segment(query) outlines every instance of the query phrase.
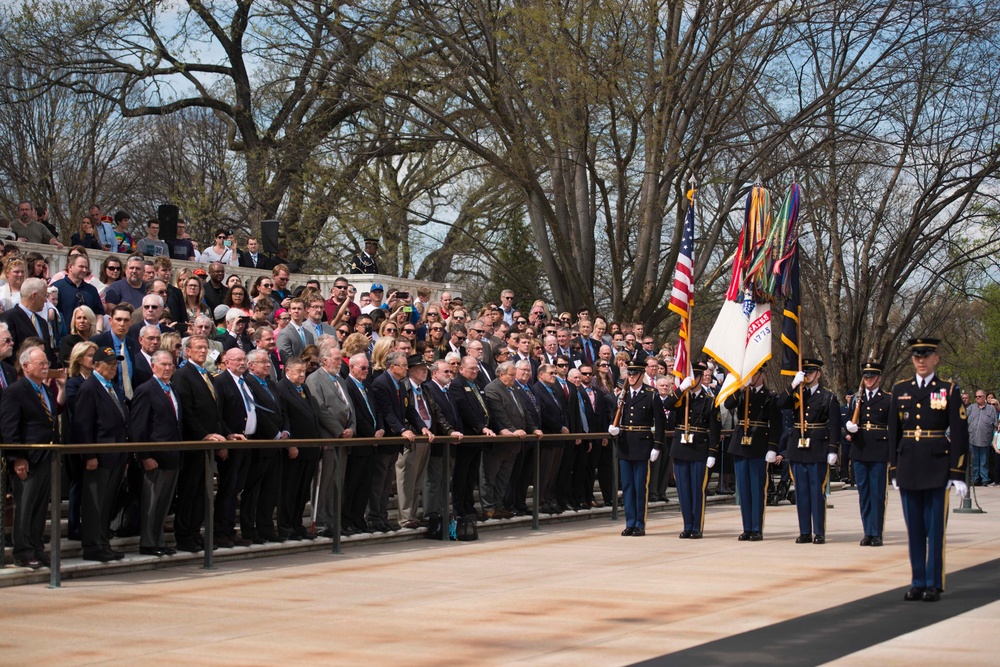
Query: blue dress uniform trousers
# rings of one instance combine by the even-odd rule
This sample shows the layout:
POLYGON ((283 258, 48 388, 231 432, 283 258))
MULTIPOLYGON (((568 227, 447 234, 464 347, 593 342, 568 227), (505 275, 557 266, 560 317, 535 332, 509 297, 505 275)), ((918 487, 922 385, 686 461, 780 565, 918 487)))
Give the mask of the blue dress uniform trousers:
POLYGON ((825 521, 826 507, 825 490, 829 473, 829 466, 825 463, 808 463, 792 462, 791 471, 795 488, 795 500, 798 517, 800 534, 812 534, 825 537, 825 521))
POLYGON ((767 473, 767 463, 765 458, 734 456, 734 467, 743 527, 744 532, 763 532, 763 520, 766 501, 767 473))
POLYGON ((887 462, 853 461, 854 476, 858 489, 860 509, 864 532, 865 536, 876 537, 882 537, 884 524, 887 494, 887 462))
POLYGON ((707 483, 707 467, 705 461, 690 461, 674 460, 674 466, 678 498, 682 514, 685 531, 691 531, 702 532, 704 523, 705 490, 707 483))
POLYGON ((904 516, 907 528, 913 587, 944 590, 944 576, 943 572, 944 558, 944 536, 948 512, 947 489, 937 488, 921 490, 900 490, 904 516))
POLYGON ((650 463, 648 459, 640 461, 619 459, 619 469, 625 509, 626 521, 626 527, 645 529, 648 492, 648 479, 650 463))

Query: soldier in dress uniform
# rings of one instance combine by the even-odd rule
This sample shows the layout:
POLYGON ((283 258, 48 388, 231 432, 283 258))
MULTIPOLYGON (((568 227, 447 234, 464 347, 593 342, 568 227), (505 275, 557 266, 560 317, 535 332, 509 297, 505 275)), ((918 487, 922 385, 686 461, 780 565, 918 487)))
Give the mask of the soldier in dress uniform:
POLYGON ((375 253, 377 252, 379 241, 375 238, 364 238, 365 250, 353 257, 350 267, 350 274, 381 274, 375 258, 375 253))
POLYGON ((776 394, 764 386, 764 365, 752 377, 749 386, 728 396, 724 403, 726 409, 735 411, 737 421, 727 450, 734 458, 734 466, 737 483, 737 493, 742 517, 743 531, 737 539, 741 541, 759 541, 763 539, 762 533, 768 481, 766 455, 769 450, 776 450, 781 432, 781 415, 777 407, 776 394))
POLYGON ((702 537, 704 518, 705 493, 709 468, 714 466, 719 453, 721 424, 720 412, 715 403, 715 397, 703 381, 704 375, 709 372, 706 364, 698 362, 692 365, 692 376, 684 379, 681 383, 665 401, 668 405, 674 405, 676 418, 670 455, 673 459, 678 498, 685 528, 678 536, 682 539, 698 539, 702 537))
POLYGON ((665 428, 663 411, 654 406, 655 390, 643 383, 644 365, 633 362, 627 367, 627 382, 620 397, 618 411, 620 418, 619 424, 610 426, 608 430, 612 436, 619 436, 616 440, 620 475, 625 507, 626 525, 621 536, 644 536, 647 510, 649 464, 660 456, 665 428))
POLYGON ((881 546, 887 498, 887 470, 889 458, 888 427, 890 395, 880 388, 883 365, 869 359, 862 367, 863 389, 857 392, 847 413, 852 416, 857 415, 857 423, 849 419, 844 426, 849 434, 845 437, 850 442, 854 476, 858 489, 860 508, 864 532, 860 546, 881 546))
POLYGON ((966 495, 965 469, 968 446, 967 416, 960 389, 953 383, 938 378, 935 373, 939 358, 937 350, 941 340, 933 338, 915 338, 908 341, 916 377, 897 383, 893 388, 889 412, 889 443, 890 453, 889 476, 894 487, 899 489, 907 528, 912 578, 911 587, 904 596, 905 601, 938 601, 944 588, 944 536, 948 510, 947 489, 954 486, 960 499, 966 495))
MULTIPOLYGON (((778 398, 777 408, 793 408, 796 421, 788 439, 786 458, 790 461, 800 533, 795 543, 825 544, 826 499, 824 494, 829 478, 829 468, 837 463, 839 456, 840 426, 840 410, 838 398, 820 385, 823 362, 818 359, 802 359, 802 369, 794 377, 790 385, 778 398), (804 426, 800 421, 798 387, 803 384, 804 426)), ((776 460, 776 446, 768 451, 766 459, 770 464, 776 460)))

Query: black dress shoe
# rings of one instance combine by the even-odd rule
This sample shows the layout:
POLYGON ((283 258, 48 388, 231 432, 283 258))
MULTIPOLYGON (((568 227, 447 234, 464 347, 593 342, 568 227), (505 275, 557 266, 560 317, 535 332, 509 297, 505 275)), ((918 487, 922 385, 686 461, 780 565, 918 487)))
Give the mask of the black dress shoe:
POLYGON ((750 537, 750 541, 762 541, 763 537, 761 532, 751 532, 750 537))
POLYGON ((692 534, 692 532, 687 530, 684 530, 677 536, 681 539, 687 539, 691 538, 692 534))
POLYGON ((177 552, 177 550, 173 548, 169 547, 161 547, 162 552, 163 550, 164 555, 175 555, 177 552))
POLYGON ((36 558, 24 560, 15 560, 15 566, 20 567, 28 568, 34 570, 40 569, 44 565, 41 561, 36 558))
POLYGON ((164 549, 157 547, 144 547, 140 546, 139 551, 140 555, 149 555, 159 557, 166 555, 166 553, 164 549))
POLYGON ((751 533, 747 531, 743 531, 738 537, 738 541, 749 541, 751 536, 751 533))
POLYGON ((634 533, 634 528, 630 527, 626 527, 621 533, 622 536, 632 536, 634 533))
POLYGON ((108 551, 100 550, 102 551, 88 552, 83 553, 81 560, 101 562, 110 562, 118 559, 115 555, 108 551))
POLYGON ((934 602, 939 601, 941 596, 939 590, 935 588, 929 588, 923 591, 922 600, 926 602, 934 602))
POLYGON ((312 541, 316 539, 317 535, 311 533, 305 530, 290 535, 285 539, 292 540, 303 540, 312 541))
POLYGON ((253 544, 258 545, 264 545, 267 541, 265 538, 259 535, 255 535, 250 538, 253 544))
POLYGON ((877 536, 873 536, 871 539, 870 546, 875 547, 879 547, 883 546, 883 539, 877 536))
POLYGON ((193 553, 197 553, 203 551, 203 547, 194 542, 178 541, 176 544, 176 550, 193 553))
POLYGON ((228 536, 224 535, 215 535, 215 545, 221 548, 225 548, 227 549, 235 547, 233 539, 228 536))
POLYGON ((703 535, 700 530, 694 530, 690 531, 690 539, 700 539, 704 536, 703 535))
POLYGON ((638 528, 638 527, 633 529, 632 536, 645 536, 645 532, 644 528, 638 528))
POLYGON ((925 589, 918 587, 911 587, 904 595, 904 601, 918 601, 922 600, 924 595, 925 589))
POLYGON ((871 536, 865 535, 860 542, 860 546, 871 546, 872 544, 872 540, 873 538, 871 536))
POLYGON ((813 543, 816 544, 825 544, 825 536, 821 535, 816 535, 813 539, 813 543))
POLYGON ((796 538, 795 543, 797 544, 812 543, 812 534, 801 534, 796 538))
POLYGON ((41 563, 43 567, 51 567, 51 562, 50 558, 47 554, 43 553, 36 554, 36 559, 41 563))
POLYGON ((329 528, 325 528, 317 534, 319 537, 330 538, 332 539, 335 535, 334 530, 329 528))
POLYGON ((274 533, 263 533, 259 535, 259 538, 267 542, 276 543, 284 543, 287 539, 274 533))

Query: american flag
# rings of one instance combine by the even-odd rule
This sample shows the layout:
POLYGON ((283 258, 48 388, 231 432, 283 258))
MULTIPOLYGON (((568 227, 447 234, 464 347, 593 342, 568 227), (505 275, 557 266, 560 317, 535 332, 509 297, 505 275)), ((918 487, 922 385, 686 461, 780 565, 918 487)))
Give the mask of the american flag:
POLYGON ((681 316, 680 336, 675 357, 674 375, 683 379, 690 374, 689 342, 689 328, 693 298, 693 257, 694 235, 694 204, 693 191, 687 196, 691 201, 687 211, 675 272, 675 276, 669 305, 669 309, 681 316))

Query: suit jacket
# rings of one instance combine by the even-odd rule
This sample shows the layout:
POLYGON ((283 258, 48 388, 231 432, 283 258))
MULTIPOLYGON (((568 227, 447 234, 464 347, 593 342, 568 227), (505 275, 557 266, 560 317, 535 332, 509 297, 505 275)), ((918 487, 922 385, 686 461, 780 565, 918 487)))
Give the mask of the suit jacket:
POLYGON ((489 427, 490 421, 489 412, 485 409, 486 400, 476 384, 467 380, 460 375, 451 382, 448 391, 460 419, 462 433, 468 435, 481 435, 483 430, 489 427), (477 395, 481 398, 481 402, 477 399, 477 395))
MULTIPOLYGON (((303 326, 305 330, 313 334, 314 340, 319 338, 319 336, 316 331, 316 325, 311 320, 307 319, 304 323, 303 326)), ((336 337, 336 330, 326 322, 321 322, 320 327, 322 334, 329 335, 336 337)), ((346 366, 346 361, 344 365, 346 366)))
MULTIPOLYGON (((294 384, 285 377, 277 385, 277 396, 288 419, 291 438, 296 439, 317 439, 321 437, 318 417, 315 404, 310 395, 309 390, 304 384, 302 388, 304 397, 299 394, 294 384)), ((298 458, 304 461, 318 461, 322 455, 319 447, 304 447, 299 450, 298 458)))
POLYGON ((455 430, 461 431, 461 421, 455 405, 448 391, 441 389, 435 382, 428 380, 423 385, 425 394, 431 397, 444 419, 450 427, 450 431, 455 430))
POLYGON ((306 346, 302 342, 293 324, 289 324, 282 329, 277 338, 277 348, 280 353, 282 359, 287 359, 293 356, 300 356, 307 345, 315 343, 314 335, 306 328, 302 328, 306 339, 306 346))
POLYGON ((222 344, 224 352, 237 347, 247 353, 255 349, 252 339, 243 332, 237 337, 227 332, 220 335, 217 340, 222 344))
MULTIPOLYGON (((6 381, 5 383, 8 388, 17 381, 17 375, 12 365, 11 365, 5 361, 0 361, 0 369, 6 381)), ((0 397, 2 397, 2 388, 0 388, 0 397)))
POLYGON ((590 337, 585 338, 578 337, 571 340, 570 345, 572 347, 579 344, 584 353, 579 357, 584 364, 592 364, 596 363, 601 344, 590 337), (588 348, 590 352, 588 356, 588 348))
POLYGON ((409 430, 419 434, 421 421, 412 400, 412 393, 407 377, 400 381, 400 389, 397 393, 391 374, 387 371, 376 377, 372 384, 373 408, 383 417, 386 436, 391 437, 399 436, 405 431, 409 430))
POLYGON ((182 423, 182 432, 184 440, 200 440, 212 433, 227 436, 232 432, 221 418, 217 405, 216 394, 211 390, 198 369, 192 363, 187 363, 176 371, 172 381, 173 389, 180 399, 183 413, 185 417, 182 423))
MULTIPOLYGON (((58 420, 47 415, 39 397, 27 378, 21 378, 7 388, 0 398, 0 435, 3 443, 8 445, 59 442, 58 420)), ((4 451, 11 463, 18 458, 26 458, 31 467, 49 460, 49 452, 36 450, 21 450, 11 448, 4 451)), ((54 414, 57 406, 55 394, 47 386, 43 386, 54 414)))
MULTIPOLYGON (((248 373, 243 376, 256 405, 257 425, 255 440, 274 440, 282 432, 291 433, 290 425, 287 416, 277 398, 277 386, 265 377, 266 389, 256 377, 248 373)), ((278 455, 279 451, 278 447, 256 450, 259 456, 269 457, 278 455)))
POLYGON ((241 250, 238 254, 238 264, 240 267, 264 269, 269 269, 273 268, 273 261, 270 256, 260 251, 257 255, 257 260, 255 263, 252 256, 247 250, 241 250))
MULTIPOLYGON (((125 404, 124 397, 116 391, 118 406, 98 378, 96 374, 92 374, 81 386, 77 394, 73 414, 71 430, 71 442, 75 444, 104 443, 125 443, 130 440, 128 408, 125 404)), ((99 467, 112 467, 124 463, 127 457, 126 452, 107 452, 94 455, 82 454, 82 459, 99 458, 99 467)))
MULTIPOLYGON (((145 383, 136 389, 130 407, 131 432, 135 442, 168 442, 182 440, 182 427, 184 412, 174 387, 174 393, 177 400, 176 413, 173 402, 160 386, 159 382, 152 381, 145 383)), ((178 469, 180 462, 180 452, 175 450, 159 450, 154 452, 137 452, 138 459, 153 458, 161 469, 178 469)))
MULTIPOLYGON (((534 356, 529 356, 528 360, 530 361, 531 365, 531 384, 533 385, 537 380, 537 373, 538 369, 541 364, 534 356)), ((520 356, 515 354, 510 360, 515 363, 522 360, 520 356)))
MULTIPOLYGON (((140 332, 146 325, 140 313, 140 315, 137 322, 135 316, 133 320, 135 323, 131 325, 126 335, 126 337, 132 340, 138 345, 140 332)), ((157 326, 161 334, 176 332, 174 328, 158 322, 157 326)))
MULTIPOLYGON (((15 353, 20 349, 22 343, 29 337, 39 337, 39 333, 29 317, 18 304, 0 314, 0 321, 7 324, 13 340, 13 349, 15 353)), ((45 351, 50 363, 54 367, 61 367, 51 336, 50 331, 44 318, 38 315, 44 334, 42 338, 45 345, 45 351)))
POLYGON ((319 422, 321 437, 332 438, 339 438, 347 428, 356 433, 357 427, 356 412, 348 397, 348 389, 340 376, 334 377, 321 368, 308 376, 305 382, 315 403, 319 422))
MULTIPOLYGON (((348 395, 355 409, 356 421, 356 433, 357 437, 367 438, 374 437, 376 432, 384 428, 384 421, 380 412, 375 407, 370 383, 366 381, 362 382, 364 389, 364 395, 352 378, 348 377, 344 382, 347 388, 348 395)), ((350 456, 368 456, 374 454, 374 447, 369 445, 351 447, 350 456)))
POLYGON ((499 434, 504 428, 510 431, 523 430, 530 433, 537 428, 530 412, 516 396, 516 389, 507 387, 498 379, 491 381, 484 392, 490 414, 491 429, 499 434))
POLYGON ((537 402, 540 419, 540 427, 543 432, 549 434, 560 433, 563 427, 569 428, 569 419, 562 402, 555 395, 561 390, 557 387, 549 387, 541 381, 536 381, 532 388, 537 402))
POLYGON ((148 382, 153 376, 152 370, 150 364, 140 349, 139 353, 133 358, 133 368, 132 383, 134 389, 148 382))
MULTIPOLYGON (((430 424, 428 426, 432 433, 439 435, 448 435, 454 430, 444 416, 427 387, 427 382, 420 384, 421 396, 428 411, 430 424)), ((413 416, 416 420, 415 425, 420 426, 425 423, 419 414, 419 407, 417 401, 416 391, 413 387, 413 383, 408 380, 410 391, 409 397, 410 402, 413 407, 413 416)))
POLYGON ((530 385, 525 385, 515 382, 514 388, 516 393, 519 392, 522 394, 524 399, 523 403, 531 412, 532 418, 538 429, 542 429, 538 400, 532 390, 530 385))
MULTIPOLYGON (((232 374, 227 371, 221 373, 212 380, 216 394, 220 418, 225 424, 230 433, 245 434, 248 414, 245 397, 232 374)), ((247 378, 244 378, 244 383, 248 384, 247 378)), ((261 417, 258 413, 258 425, 261 417)))
MULTIPOLYGON (((136 339, 131 341, 126 334, 125 340, 125 344, 129 354, 130 362, 130 378, 133 388, 136 386, 135 379, 135 371, 136 357, 142 352, 136 339)), ((114 344, 111 332, 105 331, 90 338, 99 348, 108 347, 114 348, 119 351, 114 344)), ((123 389, 122 381, 120 376, 116 375, 114 383, 118 389, 123 389)), ((121 362, 121 366, 124 371, 125 361, 121 362)))
POLYGON ((889 478, 897 480, 899 488, 905 490, 926 490, 944 487, 949 480, 964 480, 968 446, 967 411, 961 399, 961 391, 954 383, 941 380, 935 375, 928 386, 918 388, 915 377, 898 383, 893 388, 889 413, 889 433, 890 455, 889 478), (917 427, 930 433, 917 436, 917 427), (943 435, 946 429, 950 429, 948 436, 943 435))
MULTIPOLYGON (((599 395, 595 395, 593 405, 590 398, 591 395, 586 392, 587 387, 581 384, 577 389, 577 409, 578 415, 581 410, 581 405, 586 421, 585 426, 582 416, 580 419, 581 432, 593 433, 603 430, 597 427, 600 420, 595 410, 599 410, 603 412, 603 401, 599 395)), ((596 390, 591 389, 592 392, 596 390)))

